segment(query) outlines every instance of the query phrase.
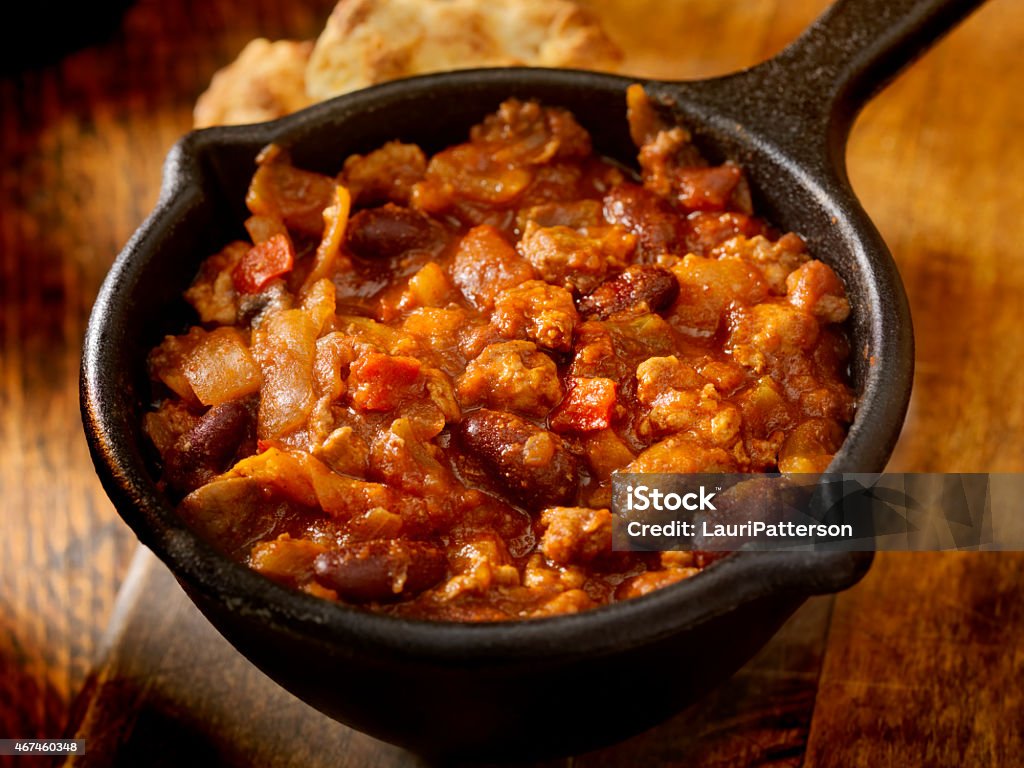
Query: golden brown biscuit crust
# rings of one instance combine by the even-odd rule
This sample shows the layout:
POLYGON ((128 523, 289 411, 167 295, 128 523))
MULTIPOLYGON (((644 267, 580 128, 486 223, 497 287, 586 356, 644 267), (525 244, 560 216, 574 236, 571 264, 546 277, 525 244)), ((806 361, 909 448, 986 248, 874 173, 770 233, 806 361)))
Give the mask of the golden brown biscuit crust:
POLYGON ((310 41, 270 41, 261 37, 249 42, 236 59, 215 74, 208 89, 199 98, 194 109, 194 123, 196 127, 260 122, 277 118, 307 106, 312 103, 305 90, 305 70, 314 45, 310 41))
POLYGON ((613 69, 621 60, 621 53, 604 32, 596 18, 572 0, 340 0, 314 48, 306 73, 307 94, 318 100, 399 77, 461 68, 522 65, 613 69))
POLYGON ((252 40, 233 63, 219 71, 195 106, 195 125, 240 124, 274 119, 324 99, 381 82, 407 76, 462 68, 523 65, 615 70, 623 55, 602 29, 597 18, 572 0, 340 0, 315 44, 311 42, 252 40))

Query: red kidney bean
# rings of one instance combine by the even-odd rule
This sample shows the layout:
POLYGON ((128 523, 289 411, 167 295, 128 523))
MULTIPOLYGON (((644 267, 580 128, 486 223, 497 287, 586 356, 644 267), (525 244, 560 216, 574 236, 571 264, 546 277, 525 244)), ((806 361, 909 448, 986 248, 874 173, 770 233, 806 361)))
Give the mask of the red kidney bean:
POLYGON ((615 313, 646 304, 646 308, 653 313, 668 308, 679 295, 679 284, 673 273, 664 268, 644 265, 635 265, 607 280, 579 301, 579 312, 585 316, 597 316, 602 319, 606 318, 615 313))
POLYGON ((423 213, 389 203, 383 206, 364 210, 355 215, 348 224, 347 235, 347 247, 356 255, 365 259, 385 259, 394 257, 413 249, 434 249, 444 244, 444 233, 440 226, 423 213))
POLYGON ((431 587, 443 579, 447 571, 447 558, 442 550, 430 543, 398 540, 372 540, 349 544, 341 548, 318 555, 314 562, 315 579, 323 586, 335 590, 342 599, 354 602, 382 602, 410 597, 431 587))
POLYGON ((484 409, 467 414, 455 428, 456 437, 467 452, 487 469, 494 472, 495 479, 511 498, 528 510, 538 511, 543 507, 573 503, 577 495, 579 482, 577 460, 567 449, 560 437, 513 414, 484 409))
POLYGON ((245 443, 253 441, 255 432, 254 398, 247 398, 213 406, 203 415, 192 429, 182 435, 164 457, 164 477, 172 489, 182 492, 190 491, 209 481, 229 467, 245 443))

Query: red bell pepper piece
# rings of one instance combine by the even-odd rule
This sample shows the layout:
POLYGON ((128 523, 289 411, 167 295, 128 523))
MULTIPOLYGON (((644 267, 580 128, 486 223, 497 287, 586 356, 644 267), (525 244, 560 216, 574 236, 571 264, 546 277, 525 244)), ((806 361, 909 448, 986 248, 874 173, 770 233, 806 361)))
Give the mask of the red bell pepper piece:
POLYGON ((248 294, 257 293, 271 280, 292 270, 294 266, 295 256, 292 244, 288 236, 283 234, 276 234, 267 240, 252 247, 239 261, 232 273, 232 280, 237 291, 248 294))

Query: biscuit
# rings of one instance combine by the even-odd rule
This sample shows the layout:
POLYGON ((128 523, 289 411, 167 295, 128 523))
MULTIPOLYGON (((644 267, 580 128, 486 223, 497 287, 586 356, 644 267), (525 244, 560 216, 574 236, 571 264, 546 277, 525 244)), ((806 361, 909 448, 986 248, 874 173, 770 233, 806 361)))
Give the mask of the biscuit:
POLYGON ((571 0, 340 0, 316 42, 252 40, 236 60, 215 74, 208 89, 198 99, 194 112, 194 126, 250 123, 274 119, 324 99, 399 77, 464 68, 520 65, 615 70, 623 55, 604 32, 595 16, 571 0))
POLYGON ((425 73, 475 67, 528 65, 612 70, 622 60, 621 52, 603 31, 595 17, 571 0, 341 0, 334 10, 312 53, 306 72, 306 91, 313 99, 320 100, 391 79, 425 73))
POLYGON ((196 127, 260 122, 277 118, 311 104, 312 100, 307 96, 304 82, 306 66, 313 48, 313 43, 282 40, 272 42, 261 37, 249 42, 236 59, 215 74, 208 89, 199 97, 194 110, 194 123, 196 127))

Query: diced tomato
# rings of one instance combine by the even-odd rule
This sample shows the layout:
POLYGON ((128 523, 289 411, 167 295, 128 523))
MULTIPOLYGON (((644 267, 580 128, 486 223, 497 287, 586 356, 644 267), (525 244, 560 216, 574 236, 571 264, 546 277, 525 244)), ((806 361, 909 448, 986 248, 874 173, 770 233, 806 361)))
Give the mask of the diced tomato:
POLYGON ((293 246, 287 235, 277 233, 267 240, 252 247, 239 261, 232 273, 232 279, 236 289, 242 293, 250 294, 259 292, 271 280, 292 270, 295 258, 293 246))
POLYGON ((351 364, 349 383, 352 393, 352 403, 357 408, 369 411, 389 411, 397 407, 415 385, 423 386, 419 378, 421 363, 413 357, 393 356, 376 353, 370 353, 359 358, 351 364))
POLYGON ((570 431, 590 431, 608 428, 611 423, 616 397, 616 381, 605 378, 592 378, 570 377, 568 381, 568 392, 551 416, 550 425, 553 430, 561 432, 570 431))

